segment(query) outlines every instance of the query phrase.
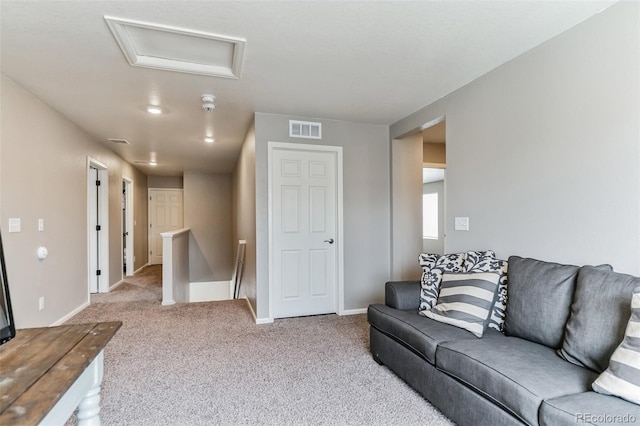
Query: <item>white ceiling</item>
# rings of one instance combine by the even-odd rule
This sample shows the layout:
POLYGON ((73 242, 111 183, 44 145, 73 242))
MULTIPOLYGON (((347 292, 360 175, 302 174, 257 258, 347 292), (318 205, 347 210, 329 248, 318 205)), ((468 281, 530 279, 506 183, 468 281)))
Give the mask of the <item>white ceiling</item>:
POLYGON ((185 171, 231 172, 254 111, 390 125, 611 5, 612 1, 349 1, 259 2, 232 1, 0 1, 1 70, 130 162, 149 159, 152 152, 156 152, 159 166, 137 166, 147 174, 178 175, 185 171), (246 39, 243 71, 239 80, 130 67, 104 21, 104 15, 207 32, 246 39), (210 92, 216 96, 216 112, 206 114, 201 108, 200 95, 210 92), (143 108, 150 103, 158 103, 170 112, 162 116, 150 116, 143 108), (217 142, 207 145, 203 141, 206 131, 213 131, 217 142), (132 145, 113 145, 107 138, 126 138, 132 145))

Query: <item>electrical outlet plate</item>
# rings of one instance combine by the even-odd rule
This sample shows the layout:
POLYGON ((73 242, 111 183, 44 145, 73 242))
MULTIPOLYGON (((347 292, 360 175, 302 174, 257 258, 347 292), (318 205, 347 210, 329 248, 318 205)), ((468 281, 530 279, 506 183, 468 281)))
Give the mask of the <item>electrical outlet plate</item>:
POLYGON ((44 310, 44 297, 40 297, 39 300, 39 309, 40 311, 44 310))

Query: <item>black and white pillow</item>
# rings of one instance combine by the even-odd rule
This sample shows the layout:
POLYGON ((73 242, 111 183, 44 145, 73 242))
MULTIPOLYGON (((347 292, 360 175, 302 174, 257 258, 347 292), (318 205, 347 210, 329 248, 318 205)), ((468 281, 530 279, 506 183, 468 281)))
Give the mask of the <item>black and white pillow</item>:
POLYGON ((623 340, 612 355, 609 362, 609 366, 595 381, 591 386, 596 392, 619 397, 627 400, 636 404, 640 404, 640 286, 634 290, 631 305, 631 316, 628 323, 623 340))
POLYGON ((498 288, 497 297, 489 319, 488 327, 502 332, 504 328, 504 324, 507 300, 507 282, 508 262, 505 260, 496 259, 494 251, 488 250, 486 251, 481 251, 467 252, 464 269, 465 272, 496 272, 500 274, 500 278, 498 288))
POLYGON ((421 314, 434 320, 462 328, 469 331, 477 337, 482 337, 493 306, 500 276, 495 272, 477 272, 473 273, 444 273, 436 305, 431 309, 420 311, 421 314))
POLYGON ((422 253, 418 258, 420 266, 422 267, 420 310, 431 309, 437 302, 442 275, 446 272, 463 272, 463 270, 466 253, 445 254, 445 255, 422 253))

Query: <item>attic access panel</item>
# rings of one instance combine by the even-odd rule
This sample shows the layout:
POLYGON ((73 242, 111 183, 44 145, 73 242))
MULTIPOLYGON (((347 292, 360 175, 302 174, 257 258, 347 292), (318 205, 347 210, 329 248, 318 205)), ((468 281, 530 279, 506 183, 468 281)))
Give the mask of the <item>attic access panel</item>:
POLYGON ((104 18, 107 24, 129 64, 133 66, 187 73, 198 74, 237 79, 240 77, 242 69, 245 40, 211 33, 150 23, 105 16, 104 18))

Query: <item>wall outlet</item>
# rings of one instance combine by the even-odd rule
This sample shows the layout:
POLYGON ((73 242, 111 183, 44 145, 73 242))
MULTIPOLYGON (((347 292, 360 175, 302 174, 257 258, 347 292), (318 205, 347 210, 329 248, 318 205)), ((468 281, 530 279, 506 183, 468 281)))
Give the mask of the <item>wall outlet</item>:
POLYGON ((44 297, 40 297, 39 300, 39 311, 40 311, 44 310, 45 306, 45 301, 44 297))

